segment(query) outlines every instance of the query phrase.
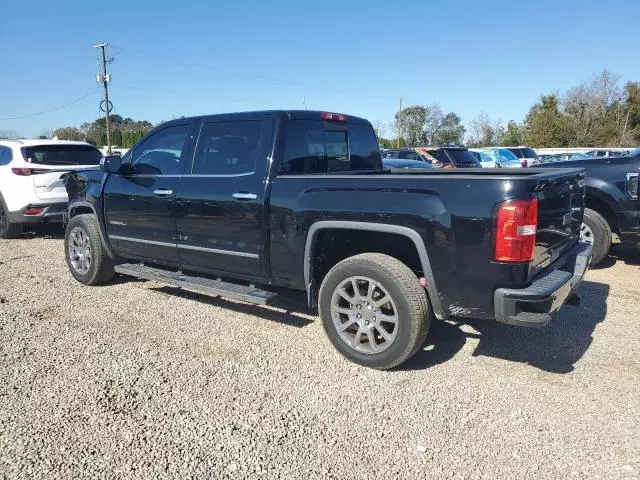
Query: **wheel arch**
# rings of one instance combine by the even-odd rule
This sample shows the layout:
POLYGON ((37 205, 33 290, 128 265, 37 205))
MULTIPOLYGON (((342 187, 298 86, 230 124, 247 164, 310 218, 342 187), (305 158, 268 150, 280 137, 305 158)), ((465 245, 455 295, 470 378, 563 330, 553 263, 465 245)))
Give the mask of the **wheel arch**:
POLYGON ((616 212, 611 203, 611 199, 607 198, 608 196, 600 195, 597 190, 587 189, 585 200, 585 207, 595 211, 601 215, 607 222, 614 233, 620 233, 620 223, 616 212))
POLYGON ((366 222, 326 220, 313 223, 308 232, 305 245, 304 260, 304 279, 309 305, 314 307, 315 303, 314 293, 318 290, 315 282, 312 259, 317 246, 317 240, 320 233, 325 230, 366 231, 399 235, 409 240, 415 247, 427 284, 426 288, 432 305, 435 316, 439 319, 445 319, 449 316, 444 309, 439 295, 431 266, 424 242, 419 234, 414 230, 408 227, 396 225, 366 222))
POLYGON ((95 205, 87 201, 73 201, 68 206, 68 218, 70 219, 81 214, 91 214, 96 216, 100 238, 103 246, 110 258, 115 260, 116 256, 113 251, 108 241, 104 231, 104 226, 96 210, 95 205))

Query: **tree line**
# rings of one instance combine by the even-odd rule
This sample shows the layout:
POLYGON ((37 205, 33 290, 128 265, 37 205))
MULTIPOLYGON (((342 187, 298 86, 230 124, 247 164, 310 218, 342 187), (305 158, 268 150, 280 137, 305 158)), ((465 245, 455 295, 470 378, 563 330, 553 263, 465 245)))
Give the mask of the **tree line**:
POLYGON ((620 77, 605 69, 588 80, 562 94, 552 93, 541 96, 539 101, 534 104, 521 122, 511 120, 505 126, 501 120, 492 120, 486 112, 482 112, 465 127, 455 112, 444 114, 439 105, 422 106, 418 105, 405 108, 395 115, 395 121, 389 126, 392 130, 390 137, 386 135, 388 130, 383 122, 373 122, 382 147, 389 148, 412 145, 465 145, 469 146, 526 145, 540 148, 549 147, 589 147, 593 146, 634 147, 640 144, 640 82, 629 82, 620 87, 620 77))
MULTIPOLYGON (((130 148, 141 138, 153 128, 153 124, 147 121, 137 121, 128 117, 124 118, 121 115, 110 115, 110 131, 111 143, 113 147, 130 148)), ((106 122, 104 118, 99 118, 92 122, 85 122, 79 127, 66 127, 58 128, 53 131, 53 135, 62 140, 78 140, 86 141, 99 147, 103 146, 107 144, 106 128, 106 122)))

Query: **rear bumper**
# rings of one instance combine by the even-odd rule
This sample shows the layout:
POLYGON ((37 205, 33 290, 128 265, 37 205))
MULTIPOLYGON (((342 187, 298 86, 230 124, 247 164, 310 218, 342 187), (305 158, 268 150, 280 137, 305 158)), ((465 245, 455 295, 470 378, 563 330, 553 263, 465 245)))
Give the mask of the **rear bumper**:
POLYGON ((24 224, 46 222, 54 222, 52 223, 62 222, 63 214, 67 207, 66 201, 61 203, 41 204, 29 204, 18 211, 8 212, 7 214, 8 220, 12 223, 24 224), (42 212, 34 215, 24 213, 27 211, 35 208, 43 208, 42 212))
POLYGON ((572 295, 583 279, 592 257, 592 246, 586 243, 579 243, 559 259, 554 270, 542 273, 530 286, 520 289, 498 288, 494 294, 494 309, 497 322, 520 326, 538 327, 548 324, 551 319, 551 313, 559 309, 572 295))

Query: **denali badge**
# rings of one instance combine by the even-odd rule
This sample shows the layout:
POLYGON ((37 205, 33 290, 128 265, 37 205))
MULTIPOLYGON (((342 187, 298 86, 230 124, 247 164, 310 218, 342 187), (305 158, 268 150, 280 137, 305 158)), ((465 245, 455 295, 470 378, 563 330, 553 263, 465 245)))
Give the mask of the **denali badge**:
POLYGON ((110 219, 109 224, 114 225, 122 226, 126 226, 126 223, 124 222, 111 220, 110 219))

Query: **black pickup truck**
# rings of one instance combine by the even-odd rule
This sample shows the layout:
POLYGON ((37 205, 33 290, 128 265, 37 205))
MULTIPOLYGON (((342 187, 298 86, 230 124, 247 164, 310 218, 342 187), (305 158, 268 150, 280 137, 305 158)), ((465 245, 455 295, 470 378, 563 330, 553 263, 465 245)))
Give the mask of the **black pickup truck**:
POLYGON ((310 308, 317 307, 325 330, 333 345, 346 357, 362 365, 386 370, 402 363, 422 347, 432 318, 445 319, 452 316, 492 319, 515 325, 540 326, 549 322, 551 313, 573 298, 591 258, 591 246, 579 242, 584 200, 584 171, 579 169, 547 170, 435 169, 431 170, 383 169, 373 126, 365 120, 340 114, 308 111, 270 111, 183 118, 158 126, 123 157, 104 157, 100 171, 79 171, 65 176, 69 200, 65 238, 66 258, 71 274, 86 286, 108 281, 116 272, 196 291, 264 305, 273 300, 270 285, 306 291, 310 308))
POLYGON ((640 202, 638 198, 638 179, 640 172, 640 147, 621 157, 608 156, 566 161, 543 163, 540 167, 552 167, 557 168, 578 167, 586 169, 586 195, 584 221, 581 230, 581 241, 593 244, 593 264, 599 264, 609 253, 612 243, 620 243, 636 246, 640 245, 640 202))

